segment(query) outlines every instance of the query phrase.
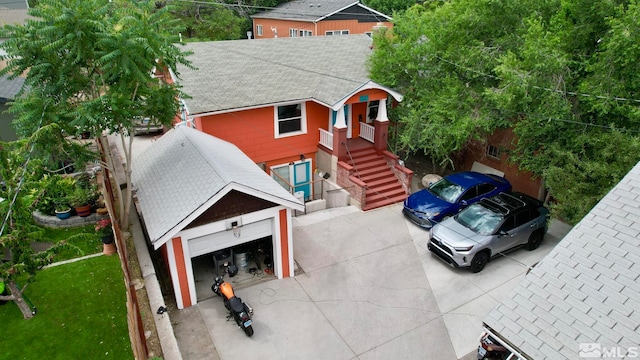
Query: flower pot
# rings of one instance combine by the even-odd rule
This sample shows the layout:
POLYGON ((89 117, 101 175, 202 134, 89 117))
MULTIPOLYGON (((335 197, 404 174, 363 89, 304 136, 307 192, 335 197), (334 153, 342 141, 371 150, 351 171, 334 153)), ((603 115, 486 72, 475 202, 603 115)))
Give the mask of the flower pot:
POLYGON ((74 207, 75 210, 78 216, 82 217, 86 217, 90 215, 91 213, 91 205, 89 204, 90 205, 86 205, 78 207, 74 207))
POLYGON ((68 219, 71 215, 71 209, 69 208, 66 210, 61 211, 55 210, 55 213, 58 218, 58 219, 63 220, 68 219))
POLYGON ((107 235, 103 235, 101 238, 103 244, 109 244, 113 243, 114 239, 114 238, 113 234, 105 234, 107 235))

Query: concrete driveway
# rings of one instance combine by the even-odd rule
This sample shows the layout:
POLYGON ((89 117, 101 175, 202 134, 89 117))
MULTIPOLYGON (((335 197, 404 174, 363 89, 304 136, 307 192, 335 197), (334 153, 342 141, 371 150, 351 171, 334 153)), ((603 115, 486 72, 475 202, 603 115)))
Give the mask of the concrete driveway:
MULTIPOLYGON (((549 232, 540 248, 534 251, 519 250, 493 261, 479 274, 450 267, 428 252, 426 245, 428 233, 405 220, 401 213, 401 204, 364 213, 353 207, 327 210, 294 218, 294 258, 304 273, 293 278, 268 282, 238 290, 237 294, 254 308, 254 337, 248 338, 232 321, 225 321, 226 312, 220 299, 215 298, 199 303, 197 307, 220 358, 224 360, 250 358, 279 359, 445 359, 474 358, 483 318, 516 284, 524 275, 528 267, 543 258, 571 227, 558 222, 552 222, 549 232)), ((180 345, 184 359, 190 358, 187 351, 180 345)))

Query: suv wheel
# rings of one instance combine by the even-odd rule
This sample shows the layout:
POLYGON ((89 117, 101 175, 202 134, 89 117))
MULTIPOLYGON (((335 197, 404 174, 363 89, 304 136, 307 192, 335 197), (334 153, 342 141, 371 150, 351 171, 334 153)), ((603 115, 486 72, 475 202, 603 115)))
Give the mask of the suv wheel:
POLYGON ((534 231, 530 236, 526 245, 527 250, 535 250, 540 244, 542 240, 543 236, 542 237, 542 232, 538 230, 539 231, 534 231))
POLYGON ((471 272, 476 273, 480 272, 485 266, 488 262, 489 260, 489 256, 487 252, 483 251, 475 255, 471 262, 470 268, 471 272))

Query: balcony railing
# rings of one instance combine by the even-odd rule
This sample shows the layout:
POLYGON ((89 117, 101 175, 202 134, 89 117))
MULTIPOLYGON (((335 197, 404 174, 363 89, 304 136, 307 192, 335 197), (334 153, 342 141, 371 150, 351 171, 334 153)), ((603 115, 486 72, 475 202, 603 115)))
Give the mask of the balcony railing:
POLYGON ((319 129, 320 131, 320 145, 321 145, 331 150, 333 150, 333 134, 323 129, 319 129))
POLYGON ((372 143, 374 143, 374 141, 375 127, 371 125, 361 122, 360 125, 360 137, 372 143))

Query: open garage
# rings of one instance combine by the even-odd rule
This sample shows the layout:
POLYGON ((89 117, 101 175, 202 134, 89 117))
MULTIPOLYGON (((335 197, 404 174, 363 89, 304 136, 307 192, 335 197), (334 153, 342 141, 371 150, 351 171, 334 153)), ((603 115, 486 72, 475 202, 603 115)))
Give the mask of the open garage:
POLYGON ((179 126, 164 135, 137 157, 133 165, 136 170, 132 175, 132 183, 136 192, 135 201, 153 249, 161 252, 170 273, 178 308, 188 307, 196 303, 198 299, 207 297, 206 290, 197 290, 211 285, 206 278, 201 278, 200 271, 207 276, 207 265, 212 277, 215 270, 215 258, 221 263, 231 261, 254 261, 254 267, 266 268, 263 257, 270 254, 272 258, 271 270, 274 278, 290 277, 294 275, 293 245, 291 227, 291 217, 294 210, 303 211, 303 204, 272 179, 233 144, 185 126, 179 126), (256 241, 270 237, 270 249, 259 257, 256 241), (244 254, 244 258, 237 258, 236 254, 244 254))

